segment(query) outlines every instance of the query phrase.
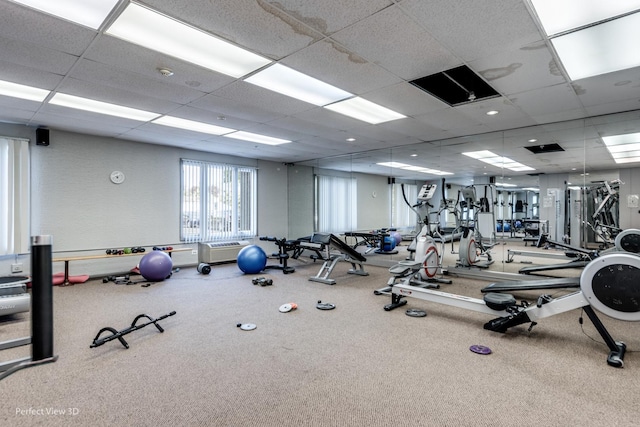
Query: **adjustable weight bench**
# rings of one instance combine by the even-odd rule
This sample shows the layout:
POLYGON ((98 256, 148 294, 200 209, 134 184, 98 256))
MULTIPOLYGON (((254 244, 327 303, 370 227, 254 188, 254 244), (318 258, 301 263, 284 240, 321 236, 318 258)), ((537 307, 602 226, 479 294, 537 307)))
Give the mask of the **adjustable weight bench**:
POLYGON ((299 244, 302 248, 314 250, 317 255, 310 257, 315 260, 318 259, 323 260, 323 264, 319 272, 308 280, 326 284, 333 285, 337 282, 329 277, 339 261, 344 261, 350 262, 352 267, 347 273, 363 276, 370 274, 365 271, 362 263, 366 261, 365 257, 345 243, 333 234, 325 233, 314 233, 308 241, 301 240, 299 244), (332 251, 332 248, 339 252, 332 251))

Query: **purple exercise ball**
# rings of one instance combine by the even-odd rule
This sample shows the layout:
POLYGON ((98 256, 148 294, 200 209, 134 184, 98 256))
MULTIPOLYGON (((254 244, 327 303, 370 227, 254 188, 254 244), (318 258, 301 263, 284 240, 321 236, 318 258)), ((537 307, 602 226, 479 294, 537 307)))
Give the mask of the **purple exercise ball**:
POLYGON ((395 239, 396 245, 397 246, 401 243, 403 238, 401 233, 396 231, 394 231, 389 234, 395 239))
POLYGON ((144 255, 139 264, 139 270, 141 275, 148 281, 161 281, 169 277, 172 271, 173 265, 171 257, 163 251, 155 250, 144 255))

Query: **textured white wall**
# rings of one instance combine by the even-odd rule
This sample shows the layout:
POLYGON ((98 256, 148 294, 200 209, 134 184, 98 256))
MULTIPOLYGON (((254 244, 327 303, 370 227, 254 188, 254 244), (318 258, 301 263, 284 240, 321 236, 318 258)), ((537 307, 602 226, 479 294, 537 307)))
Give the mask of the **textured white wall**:
MULTIPOLYGON (((0 125, 0 134, 30 138, 32 199, 31 235, 52 235, 54 257, 71 254, 83 255, 101 253, 107 248, 120 248, 128 246, 180 246, 180 158, 187 158, 258 167, 258 233, 287 235, 287 174, 280 164, 247 159, 102 137, 50 130, 50 146, 35 146, 35 130, 24 126, 0 125), (111 183, 108 176, 116 169, 126 174, 125 183, 118 185, 111 183)), ((139 257, 132 257, 92 261, 75 261, 70 263, 71 274, 101 275, 128 271, 138 263, 139 257)), ((23 255, 0 258, 0 275, 9 275, 12 262, 23 262, 25 270, 23 274, 30 274, 30 255, 23 255)), ((197 255, 187 252, 173 254, 175 265, 197 264, 197 255)), ((63 271, 64 263, 54 263, 54 272, 63 271)))
POLYGON ((180 158, 189 158, 255 166, 256 160, 229 158, 175 148, 57 131, 51 131, 50 147, 32 146, 32 234, 54 234, 54 251, 70 251, 129 246, 167 245, 179 243, 180 221, 180 158), (124 183, 116 185, 110 181, 109 176, 113 170, 122 171, 126 176, 124 183))
MULTIPOLYGON (((258 236, 269 236, 279 238, 288 238, 288 188, 287 167, 279 163, 260 161, 258 163, 258 192, 257 196, 258 210, 258 236)), ((263 248, 267 254, 278 252, 278 248, 276 244, 272 242, 255 240, 255 243, 263 248)))
POLYGON ((357 208, 357 225, 355 230, 365 231, 383 228, 387 228, 391 226, 391 202, 390 185, 386 176, 380 176, 356 173, 352 175, 357 179, 357 200, 354 201, 354 208, 357 208))

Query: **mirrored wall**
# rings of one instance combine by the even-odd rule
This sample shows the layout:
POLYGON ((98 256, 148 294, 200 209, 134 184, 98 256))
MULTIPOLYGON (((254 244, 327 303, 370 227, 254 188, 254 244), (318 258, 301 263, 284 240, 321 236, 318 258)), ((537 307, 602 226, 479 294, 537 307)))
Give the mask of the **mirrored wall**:
MULTIPOLYGON (((414 214, 412 224, 407 218, 407 210, 401 205, 417 205, 416 190, 427 182, 438 188, 431 202, 431 214, 441 212, 432 219, 445 232, 464 226, 464 221, 481 222, 483 238, 492 244, 508 239, 533 238, 541 232, 548 233, 550 239, 586 248, 607 246, 616 229, 640 227, 640 212, 637 208, 640 173, 640 111, 595 117, 445 139, 316 159, 297 165, 310 168, 313 174, 349 178, 358 182, 353 194, 347 191, 324 196, 335 197, 335 203, 350 206, 353 210, 347 222, 341 225, 345 232, 356 231, 364 232, 395 227, 406 237, 418 232, 425 213, 414 214), (464 202, 464 189, 472 186, 475 192, 475 204, 470 211, 464 202)), ((320 230, 327 225, 319 225, 315 217, 314 230, 320 230)))

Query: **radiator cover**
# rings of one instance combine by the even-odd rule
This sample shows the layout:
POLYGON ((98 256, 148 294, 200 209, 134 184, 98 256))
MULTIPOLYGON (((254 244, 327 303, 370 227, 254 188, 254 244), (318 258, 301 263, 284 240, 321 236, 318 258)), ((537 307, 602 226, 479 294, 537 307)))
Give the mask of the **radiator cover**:
POLYGON ((251 243, 248 241, 231 241, 227 242, 220 242, 198 243, 198 261, 201 263, 207 263, 209 264, 236 261, 239 251, 251 243))

